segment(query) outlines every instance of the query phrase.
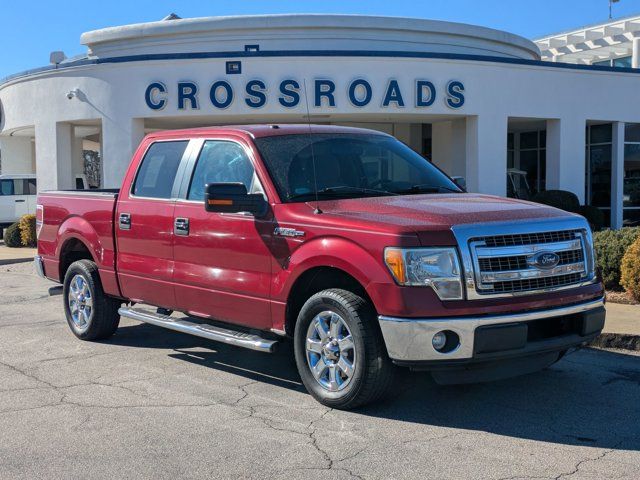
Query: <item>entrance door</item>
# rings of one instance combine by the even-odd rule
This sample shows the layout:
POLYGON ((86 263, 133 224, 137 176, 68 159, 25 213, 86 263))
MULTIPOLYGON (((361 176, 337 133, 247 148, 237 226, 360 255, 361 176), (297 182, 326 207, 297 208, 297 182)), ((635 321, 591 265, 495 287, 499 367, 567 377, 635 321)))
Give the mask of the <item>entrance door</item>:
POLYGON ((117 245, 118 276, 123 295, 133 300, 171 309, 175 308, 175 296, 172 282, 173 268, 173 218, 177 189, 181 180, 178 173, 181 162, 187 148, 188 140, 158 141, 149 145, 130 189, 124 186, 128 191, 121 192, 115 217, 117 245))
POLYGON ((183 182, 184 197, 177 201, 175 211, 174 279, 178 309, 197 315, 266 330, 271 327, 271 320, 269 300, 271 280, 271 254, 269 247, 273 225, 271 218, 257 219, 248 214, 227 214, 206 212, 204 206, 204 191, 206 183, 239 182, 245 185, 250 193, 264 193, 251 160, 242 145, 231 140, 219 139, 204 141, 191 173, 187 168, 188 179, 183 182))

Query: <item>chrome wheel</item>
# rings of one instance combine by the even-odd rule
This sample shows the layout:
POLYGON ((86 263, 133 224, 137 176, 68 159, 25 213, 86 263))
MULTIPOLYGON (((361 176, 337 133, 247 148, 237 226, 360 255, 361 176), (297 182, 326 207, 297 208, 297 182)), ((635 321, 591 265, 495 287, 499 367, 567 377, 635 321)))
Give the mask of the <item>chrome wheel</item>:
POLYGON ((344 319, 336 313, 331 311, 323 311, 314 317, 309 326, 306 337, 306 356, 309 367, 316 381, 326 390, 334 392, 344 389, 350 382, 354 374, 356 362, 356 351, 351 333, 344 319))
POLYGON ((89 286, 87 282, 83 276, 78 274, 73 277, 69 285, 68 301, 69 309, 73 323, 78 330, 87 330, 93 311, 93 300, 89 286))

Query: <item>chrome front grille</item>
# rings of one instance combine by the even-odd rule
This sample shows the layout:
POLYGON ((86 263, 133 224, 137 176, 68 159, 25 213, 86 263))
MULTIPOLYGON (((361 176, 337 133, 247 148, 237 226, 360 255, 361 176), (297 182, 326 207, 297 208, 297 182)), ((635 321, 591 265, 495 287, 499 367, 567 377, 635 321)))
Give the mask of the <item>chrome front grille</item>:
MULTIPOLYGON (((528 268, 527 260, 528 256, 526 255, 522 255, 518 256, 485 258, 479 258, 479 263, 480 271, 485 272, 491 272, 515 270, 520 270, 528 268)), ((580 249, 564 251, 557 252, 560 258, 558 265, 564 265, 582 262, 584 258, 583 250, 580 249)))
POLYGON ((585 260, 585 246, 583 230, 563 230, 522 234, 498 235, 470 238, 469 246, 474 264, 476 282, 475 286, 477 293, 486 295, 497 294, 517 294, 560 287, 578 283, 589 273, 585 260), (551 254, 554 264, 548 267, 537 264, 535 260, 540 254, 551 254))
POLYGON ((500 235, 492 236, 483 238, 487 246, 494 247, 539 244, 566 241, 575 238, 575 231, 569 230, 563 230, 565 231, 544 232, 528 233, 522 234, 500 235))

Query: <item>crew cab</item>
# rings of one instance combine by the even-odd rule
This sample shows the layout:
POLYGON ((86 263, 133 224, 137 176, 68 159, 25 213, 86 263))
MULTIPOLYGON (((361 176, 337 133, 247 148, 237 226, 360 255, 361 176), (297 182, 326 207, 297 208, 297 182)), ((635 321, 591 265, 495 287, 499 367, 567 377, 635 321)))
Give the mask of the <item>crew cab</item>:
POLYGON ((352 408, 380 398, 389 389, 397 366, 430 371, 438 383, 482 382, 540 370, 595 338, 603 328, 605 315, 603 286, 596 271, 591 231, 584 217, 525 201, 465 192, 439 169, 393 137, 375 131, 333 126, 285 125, 254 125, 169 131, 149 134, 137 149, 119 190, 53 191, 38 195, 36 268, 44 277, 63 284, 63 304, 70 330, 82 340, 102 340, 114 334, 122 317, 263 352, 272 352, 277 344, 290 338, 302 383, 319 402, 335 408, 352 408))

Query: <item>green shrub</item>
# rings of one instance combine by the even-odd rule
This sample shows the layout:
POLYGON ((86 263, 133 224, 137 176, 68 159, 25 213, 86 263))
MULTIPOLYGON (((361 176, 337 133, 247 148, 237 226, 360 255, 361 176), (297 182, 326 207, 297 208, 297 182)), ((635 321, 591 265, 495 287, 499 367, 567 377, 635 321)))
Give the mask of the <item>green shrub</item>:
POLYGON ((604 226, 605 222, 605 218, 602 210, 596 207, 588 205, 584 205, 579 207, 577 213, 585 217, 591 226, 592 230, 597 231, 601 230, 604 226))
POLYGON ((22 245, 20 233, 19 223, 17 222, 8 227, 5 232, 4 237, 4 242, 7 247, 16 248, 21 247, 22 245))
POLYGON ((571 212, 578 212, 580 205, 578 197, 572 192, 561 190, 545 190, 534 195, 531 199, 531 201, 547 205, 571 212))
POLYGON ((34 247, 37 245, 36 228, 36 216, 33 214, 26 214, 21 217, 19 221, 19 225, 21 241, 22 245, 26 247, 34 247))
POLYGON ((598 266, 600 267, 604 283, 606 288, 614 290, 620 290, 620 270, 623 256, 628 247, 640 236, 640 227, 627 227, 619 230, 603 230, 594 234, 594 242, 598 266))
POLYGON ((621 284, 629 295, 636 300, 640 302, 640 237, 638 237, 627 249, 622 259, 621 268, 621 284))

